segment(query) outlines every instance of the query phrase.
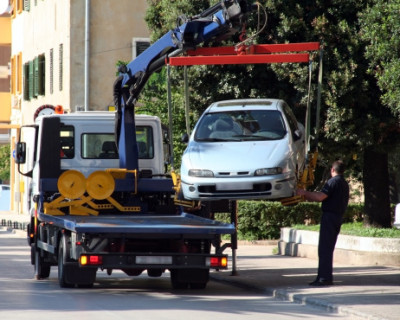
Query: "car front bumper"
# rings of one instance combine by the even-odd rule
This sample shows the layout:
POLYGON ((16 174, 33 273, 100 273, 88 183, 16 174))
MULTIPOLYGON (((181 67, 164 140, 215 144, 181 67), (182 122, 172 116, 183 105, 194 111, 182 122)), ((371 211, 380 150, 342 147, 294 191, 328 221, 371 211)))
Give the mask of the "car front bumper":
POLYGON ((294 195, 297 182, 295 175, 283 175, 252 177, 230 178, 210 178, 186 177, 182 177, 182 181, 181 188, 185 199, 192 200, 210 200, 233 199, 257 199, 276 200, 293 196, 294 195))

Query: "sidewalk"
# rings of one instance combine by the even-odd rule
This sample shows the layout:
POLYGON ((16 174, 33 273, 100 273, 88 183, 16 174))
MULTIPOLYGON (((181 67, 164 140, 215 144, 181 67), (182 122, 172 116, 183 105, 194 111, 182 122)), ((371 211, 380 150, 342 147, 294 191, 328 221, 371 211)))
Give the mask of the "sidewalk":
POLYGON ((19 214, 11 212, 5 211, 0 211, 0 226, 12 227, 14 229, 26 230, 26 225, 29 223, 30 219, 29 215, 25 214, 19 214))
MULTIPOLYGON (((239 241, 237 253, 237 275, 233 275, 231 270, 215 272, 211 272, 212 279, 225 282, 265 293, 277 298, 319 307, 337 313, 353 316, 357 319, 382 320, 396 320, 400 318, 400 266, 361 266, 334 263, 334 285, 327 287, 311 287, 307 284, 315 279, 318 260, 314 259, 275 255, 274 251, 278 246, 273 242, 261 241, 254 244, 239 241)), ((29 215, 0 211, 0 226, 3 219, 21 226, 29 221, 29 215)), ((230 250, 226 250, 227 254, 231 255, 230 250)))
POLYGON ((392 266, 360 266, 340 264, 334 264, 334 285, 327 287, 311 287, 307 284, 315 279, 318 261, 313 259, 276 255, 272 253, 278 246, 260 242, 262 244, 252 245, 239 243, 237 253, 237 275, 232 275, 232 271, 223 271, 212 273, 212 278, 219 281, 224 281, 248 288, 260 291, 277 298, 314 306, 338 313, 361 319, 386 320, 400 319, 400 268, 392 266))

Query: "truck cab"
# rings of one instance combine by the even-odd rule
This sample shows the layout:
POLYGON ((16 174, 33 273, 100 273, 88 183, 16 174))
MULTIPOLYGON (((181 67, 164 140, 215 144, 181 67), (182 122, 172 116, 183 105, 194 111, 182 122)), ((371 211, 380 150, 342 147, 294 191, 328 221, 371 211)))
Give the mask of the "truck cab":
MULTIPOLYGON (((20 151, 16 153, 21 156, 21 149, 25 159, 25 164, 21 165, 20 171, 27 177, 29 189, 26 200, 29 211, 33 209, 31 205, 33 196, 40 194, 42 187, 38 182, 45 178, 58 179, 62 172, 69 170, 76 170, 82 173, 86 178, 95 171, 119 168, 119 157, 114 135, 115 117, 115 112, 80 112, 68 114, 55 114, 38 117, 33 125, 21 128, 20 151), (58 140, 52 138, 56 135, 60 136, 58 140)), ((140 169, 138 173, 138 177, 150 178, 154 176, 164 176, 166 172, 166 164, 169 158, 167 130, 163 128, 158 117, 146 115, 136 115, 135 120, 140 169)))

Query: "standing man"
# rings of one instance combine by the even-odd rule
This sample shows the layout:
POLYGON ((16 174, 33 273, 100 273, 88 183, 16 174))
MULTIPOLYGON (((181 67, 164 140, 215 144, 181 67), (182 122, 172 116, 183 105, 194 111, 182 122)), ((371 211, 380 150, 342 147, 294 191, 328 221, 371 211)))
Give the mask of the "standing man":
POLYGON ((297 195, 303 196, 306 200, 311 201, 322 202, 322 214, 320 226, 320 230, 318 250, 319 262, 317 278, 309 284, 312 286, 325 286, 333 284, 333 254, 339 232, 341 227, 343 215, 347 207, 349 199, 349 186, 343 176, 345 168, 344 163, 340 160, 333 162, 331 169, 331 177, 324 186, 321 191, 315 192, 308 191, 301 189, 297 189, 297 195))

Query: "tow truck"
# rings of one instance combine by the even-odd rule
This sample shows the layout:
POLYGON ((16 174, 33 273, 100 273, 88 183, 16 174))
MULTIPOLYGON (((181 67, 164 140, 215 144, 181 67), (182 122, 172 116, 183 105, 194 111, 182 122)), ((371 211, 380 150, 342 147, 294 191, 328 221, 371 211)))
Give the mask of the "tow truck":
MULTIPOLYGON (((167 173, 163 164, 168 155, 164 151, 168 149, 165 143, 168 135, 157 117, 135 116, 135 108, 139 95, 151 74, 185 53, 192 55, 198 45, 227 38, 243 29, 247 15, 253 8, 247 1, 223 0, 198 15, 187 19, 179 26, 167 33, 131 62, 120 68, 120 75, 115 81, 113 87, 115 104, 118 110, 114 113, 98 113, 94 112, 67 114, 49 105, 50 112, 39 112, 34 124, 21 127, 16 148, 16 162, 20 173, 30 180, 28 207, 31 219, 28 229, 28 242, 31 248, 31 262, 34 266, 36 279, 48 279, 52 265, 58 267, 58 282, 61 287, 92 287, 99 269, 110 275, 116 269, 124 271, 127 275, 136 276, 147 270, 148 276, 157 277, 169 270, 173 288, 205 288, 209 279, 210 269, 227 269, 228 256, 224 250, 232 247, 233 257, 236 246, 236 202, 227 199, 208 203, 194 203, 179 199, 179 176, 167 173), (223 223, 213 218, 215 212, 226 212, 231 214, 231 223, 223 223), (222 234, 231 235, 231 243, 221 245, 222 234)), ((259 63, 249 54, 249 63, 259 63)), ((296 50, 309 50, 303 47, 296 50)), ((207 47, 203 53, 207 56, 207 47)))
MULTIPOLYGON (((221 234, 235 235, 235 223, 223 223, 213 219, 213 212, 220 211, 219 204, 207 205, 203 204, 190 210, 174 202, 175 194, 174 181, 163 167, 166 133, 157 117, 135 116, 134 107, 140 92, 150 75, 164 65, 167 56, 175 56, 195 47, 203 42, 228 37, 241 29, 250 7, 246 1, 224 0, 185 22, 165 35, 124 68, 114 84, 114 95, 117 112, 108 114, 95 112, 66 114, 49 105, 38 112, 34 124, 21 127, 16 148, 16 161, 19 173, 29 178, 29 208, 31 219, 28 229, 28 242, 31 248, 31 262, 34 266, 36 279, 49 278, 52 265, 58 267, 58 282, 61 287, 91 287, 95 283, 97 270, 103 270, 110 274, 116 269, 123 270, 127 275, 136 276, 147 270, 148 276, 159 277, 169 269, 173 288, 205 288, 208 281, 210 269, 226 269, 228 258, 224 251, 229 245, 221 245, 221 234)), ((225 210, 232 206, 228 200, 222 204, 225 210)))

